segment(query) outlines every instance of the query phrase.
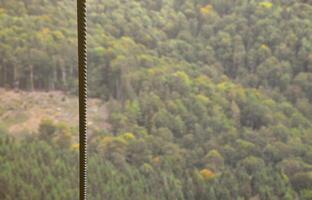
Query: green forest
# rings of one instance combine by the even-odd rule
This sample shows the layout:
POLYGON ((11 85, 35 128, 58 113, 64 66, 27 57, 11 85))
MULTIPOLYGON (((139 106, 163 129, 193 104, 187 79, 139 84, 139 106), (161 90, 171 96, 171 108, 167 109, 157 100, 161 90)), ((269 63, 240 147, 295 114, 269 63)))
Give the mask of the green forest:
MULTIPOLYGON (((88 185, 89 199, 96 200, 312 200, 312 0, 88 0, 88 96, 99 99, 108 104, 110 129, 89 129, 88 146, 88 185)), ((0 0, 0 88, 25 91, 48 91, 61 90, 71 95, 77 95, 78 88, 76 0, 0 0)), ((77 130, 70 129, 64 124, 44 119, 36 133, 20 139, 12 136, 0 121, 0 199, 7 200, 54 199, 71 200, 78 199, 78 146, 73 140, 78 134, 77 130)))

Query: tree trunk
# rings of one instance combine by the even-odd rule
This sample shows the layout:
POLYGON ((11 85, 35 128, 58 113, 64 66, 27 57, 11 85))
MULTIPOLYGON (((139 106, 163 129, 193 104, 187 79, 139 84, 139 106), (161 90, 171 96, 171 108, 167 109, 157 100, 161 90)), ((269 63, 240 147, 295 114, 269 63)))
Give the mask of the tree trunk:
POLYGON ((62 80, 62 82, 63 86, 62 84, 63 89, 66 89, 67 84, 67 80, 65 79, 67 79, 67 75, 65 66, 61 66, 62 80))
POLYGON ((34 90, 34 74, 33 65, 29 65, 29 73, 30 71, 29 78, 30 78, 29 83, 29 90, 32 91, 34 90))
POLYGON ((6 71, 4 66, 2 65, 0 69, 1 78, 0 79, 0 85, 2 88, 5 84, 6 80, 6 71))
POLYGON ((57 71, 56 67, 53 67, 52 77, 49 79, 49 90, 55 90, 55 84, 57 80, 57 71))
POLYGON ((18 69, 16 65, 13 65, 13 88, 15 89, 19 89, 19 80, 18 69))

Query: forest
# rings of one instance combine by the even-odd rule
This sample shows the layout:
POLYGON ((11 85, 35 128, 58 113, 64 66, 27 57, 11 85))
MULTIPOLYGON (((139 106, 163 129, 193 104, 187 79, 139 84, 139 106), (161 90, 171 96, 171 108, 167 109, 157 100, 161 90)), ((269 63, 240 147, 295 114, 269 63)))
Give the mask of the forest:
MULTIPOLYGON (((108 105, 110 129, 88 129, 88 184, 89 198, 95 200, 305 200, 312 200, 312 0, 88 0, 88 95, 93 98, 99 98, 108 105)), ((77 95, 78 88, 76 0, 0 0, 0 87, 9 90, 27 91, 63 91, 70 95, 77 95)), ((42 121, 37 133, 18 138, 11 135, 4 124, 0 120, 0 200, 65 199, 78 199, 78 145, 75 141, 78 131, 48 119, 42 121)), ((0 104, 0 115, 4 111, 0 104)))

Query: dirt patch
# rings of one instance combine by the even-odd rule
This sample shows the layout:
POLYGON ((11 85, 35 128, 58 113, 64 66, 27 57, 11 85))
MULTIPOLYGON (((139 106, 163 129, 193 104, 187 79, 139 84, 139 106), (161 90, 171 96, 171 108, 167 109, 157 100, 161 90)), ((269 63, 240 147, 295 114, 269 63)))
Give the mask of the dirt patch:
MULTIPOLYGON (((69 96, 64 93, 59 91, 47 92, 31 92, 7 90, 0 88, 0 123, 7 128, 10 133, 14 135, 17 135, 25 133, 33 133, 37 132, 40 122, 44 119, 50 119, 56 122, 60 122, 65 123, 68 127, 78 128, 79 122, 78 97, 73 96, 69 96)), ((89 128, 104 129, 108 129, 111 127, 107 122, 108 112, 105 104, 100 99, 88 99, 88 124, 89 128)))

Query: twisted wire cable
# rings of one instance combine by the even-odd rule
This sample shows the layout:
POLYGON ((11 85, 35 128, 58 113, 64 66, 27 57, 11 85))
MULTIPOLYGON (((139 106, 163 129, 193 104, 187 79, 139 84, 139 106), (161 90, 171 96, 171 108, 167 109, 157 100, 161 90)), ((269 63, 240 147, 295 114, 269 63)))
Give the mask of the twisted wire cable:
POLYGON ((86 38, 87 34, 87 29, 86 6, 86 0, 77 0, 77 13, 78 35, 78 53, 79 59, 78 57, 79 73, 79 166, 80 164, 79 171, 79 200, 87 200, 87 42, 86 38))

